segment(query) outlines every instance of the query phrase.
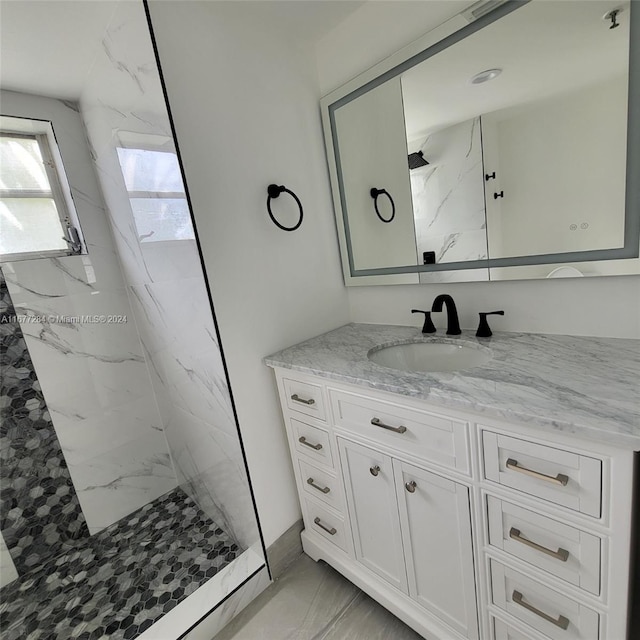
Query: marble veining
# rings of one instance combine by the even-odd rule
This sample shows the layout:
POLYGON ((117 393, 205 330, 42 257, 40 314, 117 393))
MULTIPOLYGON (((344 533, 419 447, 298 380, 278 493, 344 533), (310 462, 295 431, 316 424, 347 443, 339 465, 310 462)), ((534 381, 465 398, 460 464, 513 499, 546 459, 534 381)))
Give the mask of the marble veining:
POLYGON ((436 263, 487 259, 487 248, 481 139, 479 118, 474 118, 431 134, 421 146, 429 165, 410 171, 410 179, 415 222, 418 256, 425 251, 436 251, 436 263))
POLYGON ((426 400, 436 405, 471 411, 495 418, 515 421, 549 431, 559 431, 628 448, 640 449, 640 340, 498 332, 490 338, 476 338, 473 332, 466 332, 456 340, 473 342, 490 348, 494 356, 487 364, 455 373, 416 373, 393 370, 375 364, 366 358, 369 351, 382 344, 391 345, 414 340, 422 341, 441 340, 442 336, 424 336, 416 327, 358 324, 353 323, 266 357, 264 362, 269 366, 286 368, 342 382, 354 384, 426 400))

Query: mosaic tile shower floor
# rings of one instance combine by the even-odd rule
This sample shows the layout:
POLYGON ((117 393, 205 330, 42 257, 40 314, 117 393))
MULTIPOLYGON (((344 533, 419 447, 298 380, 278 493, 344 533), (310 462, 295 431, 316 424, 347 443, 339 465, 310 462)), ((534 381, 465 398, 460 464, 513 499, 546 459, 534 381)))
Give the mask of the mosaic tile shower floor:
POLYGON ((242 550, 225 532, 199 510, 196 504, 179 488, 161 497, 87 540, 82 540, 47 566, 32 571, 0 590, 0 625, 2 640, 127 640, 135 638, 239 555, 242 550))

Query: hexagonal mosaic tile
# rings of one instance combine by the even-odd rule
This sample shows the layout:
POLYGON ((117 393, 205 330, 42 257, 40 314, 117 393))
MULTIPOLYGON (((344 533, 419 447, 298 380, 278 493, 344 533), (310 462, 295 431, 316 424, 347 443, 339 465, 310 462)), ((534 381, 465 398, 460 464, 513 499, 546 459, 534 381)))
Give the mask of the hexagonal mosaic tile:
POLYGON ((35 568, 0 591, 0 618, 2 622, 3 640, 127 640, 135 638, 239 555, 242 550, 230 537, 203 513, 180 488, 161 497, 94 536, 76 541, 73 550, 59 556, 48 566, 35 568))

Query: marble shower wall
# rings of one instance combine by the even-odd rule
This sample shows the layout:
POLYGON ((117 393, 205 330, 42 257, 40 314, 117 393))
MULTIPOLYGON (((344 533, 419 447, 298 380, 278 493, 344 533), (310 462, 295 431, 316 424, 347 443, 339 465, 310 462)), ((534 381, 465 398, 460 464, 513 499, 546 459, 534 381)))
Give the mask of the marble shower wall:
POLYGON ((107 209, 140 337, 142 341, 166 436, 181 486, 210 517, 246 547, 257 544, 259 536, 221 355, 195 240, 140 241, 117 154, 117 147, 124 145, 173 152, 173 140, 142 4, 121 1, 104 36, 102 54, 96 61, 80 101, 82 112, 107 204, 107 209))
POLYGON ((89 255, 8 262, 2 268, 16 312, 30 318, 21 327, 90 532, 96 533, 175 487, 177 482, 166 443, 151 381, 119 263, 77 105, 66 102, 2 91, 3 112, 10 114, 52 120, 89 255), (90 317, 113 317, 111 322, 99 320, 94 323, 90 317))
POLYGON ((480 118, 475 118, 431 134, 421 147, 429 165, 411 171, 410 175, 417 243, 419 257, 426 251, 436 251, 436 263, 444 263, 487 258, 487 246, 480 118))

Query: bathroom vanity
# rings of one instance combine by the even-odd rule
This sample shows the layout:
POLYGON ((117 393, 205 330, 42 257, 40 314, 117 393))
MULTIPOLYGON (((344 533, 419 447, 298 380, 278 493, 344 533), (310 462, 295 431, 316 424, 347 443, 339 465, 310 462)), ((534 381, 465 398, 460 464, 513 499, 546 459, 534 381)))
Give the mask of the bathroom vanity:
POLYGON ((638 341, 564 336, 500 333, 487 340, 463 334, 460 338, 425 337, 412 327, 351 324, 272 355, 264 361, 275 371, 305 526, 302 547, 313 559, 327 562, 423 636, 435 640, 474 639, 491 640, 620 640, 627 638, 631 574, 635 451, 640 449, 638 341), (456 372, 409 372, 376 365, 368 356, 386 346, 416 342, 438 342, 489 350, 491 358, 482 365, 456 372))

